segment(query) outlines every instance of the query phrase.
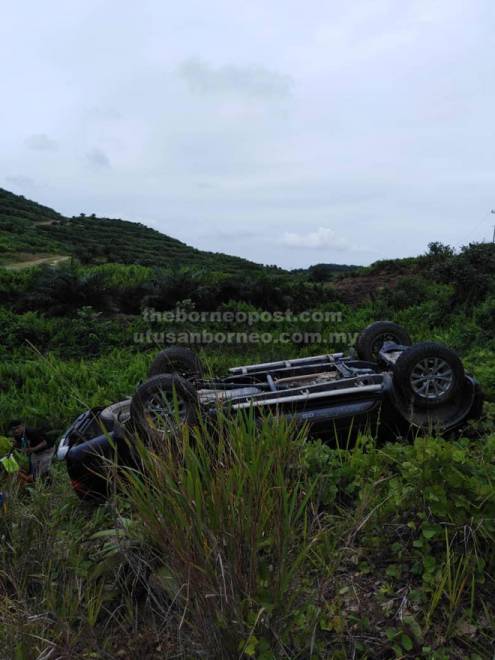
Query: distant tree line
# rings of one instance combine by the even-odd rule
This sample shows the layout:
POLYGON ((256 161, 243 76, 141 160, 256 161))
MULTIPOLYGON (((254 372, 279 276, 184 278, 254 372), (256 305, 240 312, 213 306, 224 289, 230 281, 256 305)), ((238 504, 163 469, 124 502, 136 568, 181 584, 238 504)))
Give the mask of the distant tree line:
POLYGON ((259 272, 237 275, 185 268, 170 270, 146 268, 136 271, 136 267, 111 266, 99 267, 82 267, 72 262, 55 267, 40 267, 32 271, 29 275, 4 271, 0 274, 0 293, 3 303, 18 312, 37 311, 56 316, 74 313, 80 308, 89 306, 98 311, 110 313, 137 314, 146 306, 164 310, 173 308, 181 301, 190 300, 198 310, 213 310, 229 301, 244 302, 265 310, 293 309, 297 311, 313 307, 324 299, 331 300, 334 295, 332 291, 299 277, 282 274, 259 272), (134 273, 134 277, 128 275, 129 270, 134 273))

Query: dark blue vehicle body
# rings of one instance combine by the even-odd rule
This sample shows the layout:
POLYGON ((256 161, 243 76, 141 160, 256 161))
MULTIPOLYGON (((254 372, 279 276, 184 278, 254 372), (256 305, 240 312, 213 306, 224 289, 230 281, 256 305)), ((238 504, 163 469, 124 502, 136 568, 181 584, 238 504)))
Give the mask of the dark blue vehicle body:
MULTIPOLYGON (((282 416, 306 426, 310 435, 330 442, 349 443, 361 432, 369 432, 380 441, 390 441, 399 437, 406 438, 425 430, 446 435, 457 433, 468 420, 481 416, 483 396, 479 385, 472 376, 466 375, 454 398, 435 408, 411 406, 395 383, 393 369, 394 359, 408 347, 392 344, 384 346, 377 363, 354 359, 337 354, 235 368, 222 380, 193 379, 199 407, 204 418, 214 421, 220 402, 222 411, 233 412, 250 409, 256 413, 282 416)), ((74 490, 82 497, 100 498, 106 496, 114 483, 110 473, 115 465, 135 465, 132 449, 131 399, 105 409, 95 408, 80 415, 66 432, 59 444, 58 458, 65 461, 74 490)))

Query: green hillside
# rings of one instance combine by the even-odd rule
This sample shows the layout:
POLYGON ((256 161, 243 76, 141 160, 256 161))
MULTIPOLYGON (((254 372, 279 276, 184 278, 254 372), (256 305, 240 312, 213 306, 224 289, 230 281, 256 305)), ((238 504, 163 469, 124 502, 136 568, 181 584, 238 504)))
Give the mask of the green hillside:
MULTIPOLYGON (((284 273, 284 269, 274 266, 264 266, 242 258, 221 253, 202 251, 140 223, 117 219, 81 215, 68 218, 52 209, 0 188, 0 264, 15 268, 45 264, 52 265, 73 257, 83 264, 91 265, 108 263, 131 264, 172 269, 183 267, 234 274, 245 271, 261 273, 284 273)), ((356 270, 357 266, 352 266, 324 263, 305 269, 292 270, 295 275, 307 274, 310 281, 328 281, 339 273, 356 270)))
POLYGON ((87 264, 109 263, 138 264, 147 266, 172 267, 176 264, 229 272, 250 270, 259 271, 266 269, 262 266, 238 257, 198 250, 142 224, 118 219, 100 218, 93 215, 68 218, 47 207, 0 188, 0 264, 35 261, 48 255, 65 255, 77 258, 81 262, 87 264))

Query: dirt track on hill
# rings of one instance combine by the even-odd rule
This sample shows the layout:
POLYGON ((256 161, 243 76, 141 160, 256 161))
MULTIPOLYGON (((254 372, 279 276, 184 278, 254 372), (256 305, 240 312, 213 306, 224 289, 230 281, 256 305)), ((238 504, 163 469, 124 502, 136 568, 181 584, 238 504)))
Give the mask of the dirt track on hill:
POLYGON ((44 264, 50 265, 54 266, 64 262, 70 259, 70 256, 64 255, 47 255, 49 256, 39 257, 33 256, 33 258, 27 260, 8 263, 0 266, 10 270, 19 270, 44 264))

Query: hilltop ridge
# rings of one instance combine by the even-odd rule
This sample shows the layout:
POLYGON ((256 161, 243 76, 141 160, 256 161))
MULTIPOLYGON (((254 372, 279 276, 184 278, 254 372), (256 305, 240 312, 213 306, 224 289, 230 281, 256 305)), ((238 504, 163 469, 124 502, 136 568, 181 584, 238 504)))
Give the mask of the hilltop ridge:
POLYGON ((266 266, 238 256, 201 250, 139 222, 82 214, 78 216, 66 217, 55 210, 4 189, 0 188, 0 266, 7 265, 14 268, 45 263, 58 263, 72 257, 84 264, 120 263, 157 267, 183 266, 228 273, 249 272, 307 273, 310 279, 317 281, 331 278, 338 273, 356 270, 356 266, 327 263, 290 271, 274 265, 266 266))
POLYGON ((112 263, 135 264, 164 267, 178 263, 182 266, 191 266, 228 272, 251 270, 278 269, 274 267, 267 267, 236 256, 199 250, 141 223, 83 214, 69 218, 52 209, 0 188, 0 263, 35 260, 46 255, 57 255, 73 257, 85 264, 112 263))

